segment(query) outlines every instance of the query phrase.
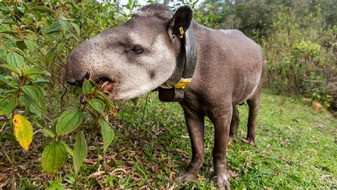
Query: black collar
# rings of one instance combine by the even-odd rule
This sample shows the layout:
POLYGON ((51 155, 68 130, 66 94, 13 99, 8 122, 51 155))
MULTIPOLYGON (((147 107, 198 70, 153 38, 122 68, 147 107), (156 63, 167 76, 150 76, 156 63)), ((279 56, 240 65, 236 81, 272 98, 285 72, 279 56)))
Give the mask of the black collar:
POLYGON ((195 40, 194 30, 192 24, 191 24, 189 28, 186 32, 186 34, 180 27, 180 32, 182 40, 182 45, 185 56, 185 60, 183 64, 183 71, 179 80, 175 85, 176 86, 169 86, 166 84, 164 84, 165 88, 163 86, 159 87, 159 98, 161 101, 168 102, 172 102, 181 101, 184 97, 184 90, 189 83, 191 82, 193 74, 195 69, 197 57, 197 50, 195 40))

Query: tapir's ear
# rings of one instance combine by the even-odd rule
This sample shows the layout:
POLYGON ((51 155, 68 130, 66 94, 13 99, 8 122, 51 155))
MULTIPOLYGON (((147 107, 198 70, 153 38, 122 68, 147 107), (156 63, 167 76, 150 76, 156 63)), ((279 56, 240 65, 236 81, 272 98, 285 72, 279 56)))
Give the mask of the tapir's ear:
POLYGON ((173 17, 170 20, 168 26, 168 33, 170 37, 171 41, 175 36, 178 36, 180 38, 182 38, 184 33, 186 32, 190 25, 193 17, 193 11, 189 6, 185 5, 185 6, 180 7, 175 13, 173 17))

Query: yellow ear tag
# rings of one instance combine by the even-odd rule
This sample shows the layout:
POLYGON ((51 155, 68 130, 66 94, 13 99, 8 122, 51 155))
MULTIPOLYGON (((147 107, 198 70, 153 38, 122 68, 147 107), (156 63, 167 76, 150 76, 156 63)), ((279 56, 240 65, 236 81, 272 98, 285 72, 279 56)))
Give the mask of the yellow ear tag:
POLYGON ((180 38, 183 38, 184 31, 183 27, 181 27, 179 28, 180 34, 180 38))

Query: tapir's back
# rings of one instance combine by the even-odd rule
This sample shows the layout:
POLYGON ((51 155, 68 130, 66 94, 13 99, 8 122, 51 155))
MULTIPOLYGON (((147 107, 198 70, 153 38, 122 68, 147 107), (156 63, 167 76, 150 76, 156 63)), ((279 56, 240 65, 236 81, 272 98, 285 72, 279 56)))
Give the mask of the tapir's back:
POLYGON ((194 24, 198 41, 198 65, 194 76, 198 81, 198 88, 209 89, 205 93, 211 97, 217 97, 220 99, 224 99, 224 94, 226 94, 226 98, 231 100, 235 103, 245 101, 257 88, 261 80, 263 68, 262 51, 260 46, 241 32, 237 30, 215 30, 196 24, 194 24))

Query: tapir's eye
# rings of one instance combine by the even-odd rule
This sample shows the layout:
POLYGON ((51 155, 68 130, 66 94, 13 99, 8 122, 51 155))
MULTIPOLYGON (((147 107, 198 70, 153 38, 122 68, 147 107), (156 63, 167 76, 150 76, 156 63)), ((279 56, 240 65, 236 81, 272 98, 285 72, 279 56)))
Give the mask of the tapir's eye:
POLYGON ((130 46, 129 44, 129 47, 124 48, 124 52, 127 53, 140 54, 144 52, 144 48, 142 46, 138 45, 132 45, 130 46))
POLYGON ((140 47, 135 47, 131 50, 134 52, 138 54, 142 53, 144 50, 140 47))

